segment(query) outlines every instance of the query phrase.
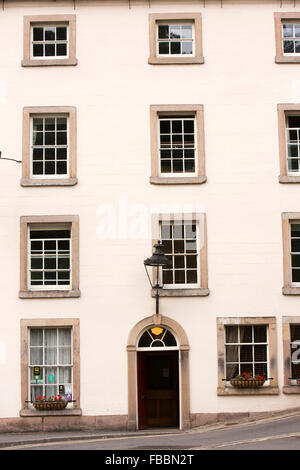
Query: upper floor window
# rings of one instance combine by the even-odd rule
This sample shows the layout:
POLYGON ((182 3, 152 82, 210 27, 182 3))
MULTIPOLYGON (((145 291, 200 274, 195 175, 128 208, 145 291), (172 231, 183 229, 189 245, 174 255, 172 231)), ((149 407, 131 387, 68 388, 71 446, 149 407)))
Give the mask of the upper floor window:
POLYGON ((53 57, 64 58, 68 57, 68 25, 50 25, 46 26, 42 24, 38 25, 34 25, 31 30, 32 35, 32 39, 31 44, 32 45, 31 54, 32 58, 36 58, 46 57, 48 58, 53 57))
POLYGON ((300 140, 300 112, 299 115, 286 115, 286 133, 287 155, 287 168, 288 174, 295 175, 300 175, 300 140))
POLYGON ((22 178, 21 182, 22 186, 72 185, 77 184, 76 171, 76 108, 72 107, 27 107, 23 109, 23 147, 22 170, 22 178))
POLYGON ((186 115, 188 116, 178 115, 166 116, 162 115, 159 116, 160 140, 159 144, 160 162, 160 175, 170 175, 174 176, 187 174, 192 175, 196 175, 196 163, 195 159, 196 147, 196 136, 195 115, 186 115))
POLYGON ((69 65, 77 65, 76 52, 76 15, 38 15, 36 16, 24 16, 23 60, 22 61, 22 66, 69 65))
POLYGON ((283 13, 274 13, 275 25, 275 40, 276 50, 275 63, 295 63, 300 62, 300 12, 285 12, 283 13))
POLYGON ((294 220, 290 222, 290 246, 291 268, 291 277, 292 285, 296 286, 300 286, 300 220, 294 220))
POLYGON ((22 216, 20 230, 21 243, 20 256, 20 270, 21 274, 20 281, 20 290, 19 294, 20 298, 76 297, 80 297, 79 284, 79 229, 78 216, 51 216, 22 216))
POLYGON ((149 64, 200 64, 204 63, 202 47, 202 20, 201 13, 176 13, 162 14, 149 14, 149 26, 150 36, 149 40, 150 48, 150 56, 148 60, 149 64))
POLYGON ((54 224, 51 226, 29 226, 29 255, 30 259, 29 264, 29 289, 40 289, 44 288, 49 289, 70 289, 71 283, 71 228, 70 224, 61 226, 54 224))
POLYGON ((151 175, 150 182, 154 184, 187 184, 202 183, 206 181, 205 168, 204 143, 204 114, 203 105, 152 105, 150 108, 151 132, 151 175))
POLYGON ((283 244, 283 277, 284 283, 282 291, 284 295, 300 295, 300 213, 294 212, 289 213, 282 213, 282 222, 283 244))
POLYGON ((279 155, 280 168, 279 183, 300 183, 300 104, 277 104, 278 120, 279 155))
POLYGON ((202 213, 189 213, 184 214, 153 214, 152 218, 153 236, 153 244, 159 239, 163 246, 165 255, 171 262, 171 268, 162 268, 160 272, 160 281, 163 287, 160 292, 160 296, 205 296, 209 295, 208 283, 207 260, 206 214, 202 213))
POLYGON ((68 115, 50 116, 42 116, 35 116, 31 118, 32 131, 31 136, 31 176, 40 178, 52 176, 59 177, 68 177, 69 173, 68 144, 68 115))
POLYGON ((160 222, 161 239, 166 257, 172 261, 172 269, 163 268, 163 284, 167 287, 200 287, 199 270, 199 245, 197 223, 195 220, 181 222, 181 221, 160 222))
POLYGON ((159 56, 170 55, 176 56, 187 55, 194 56, 194 27, 192 23, 182 23, 168 24, 164 23, 157 23, 157 52, 159 56))
POLYGON ((293 54, 300 53, 300 22, 295 23, 293 22, 287 22, 283 21, 282 24, 282 31, 283 49, 283 53, 286 54, 293 54))

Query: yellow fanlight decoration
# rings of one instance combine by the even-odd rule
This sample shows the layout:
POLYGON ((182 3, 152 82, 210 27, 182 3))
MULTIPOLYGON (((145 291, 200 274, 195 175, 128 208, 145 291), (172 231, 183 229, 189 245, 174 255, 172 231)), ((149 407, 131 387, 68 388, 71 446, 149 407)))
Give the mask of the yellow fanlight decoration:
POLYGON ((151 328, 151 333, 152 333, 156 336, 160 335, 164 330, 162 329, 164 328, 158 327, 155 327, 151 328))

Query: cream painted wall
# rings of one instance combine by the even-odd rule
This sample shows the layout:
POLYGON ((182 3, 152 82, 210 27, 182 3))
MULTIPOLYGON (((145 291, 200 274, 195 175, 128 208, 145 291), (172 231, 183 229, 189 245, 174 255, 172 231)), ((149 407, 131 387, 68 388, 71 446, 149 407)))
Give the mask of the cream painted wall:
POLYGON ((300 102, 300 65, 275 63, 274 11, 300 11, 300 7, 286 1, 280 10, 278 1, 222 1, 206 1, 206 7, 199 1, 152 1, 150 10, 146 0, 133 1, 131 10, 126 1, 94 2, 76 0, 76 11, 72 2, 5 2, 5 9, 0 11, 0 39, 7 47, 0 47, 0 112, 1 148, 4 156, 21 159, 22 139, 22 110, 23 106, 64 105, 77 106, 78 186, 62 188, 24 188, 20 187, 21 168, 18 163, 0 161, 0 283, 2 292, 0 342, 0 397, 0 417, 18 417, 20 408, 20 318, 80 317, 81 381, 81 405, 85 415, 127 414, 127 368, 126 345, 130 330, 138 321, 154 312, 154 302, 150 295, 142 261, 151 254, 151 209, 154 204, 196 205, 206 212, 208 228, 208 269, 210 296, 205 298, 162 298, 161 312, 179 322, 185 330, 190 341, 191 413, 275 410, 298 405, 298 396, 232 397, 217 397, 216 316, 277 316, 279 381, 282 386, 282 348, 281 319, 283 315, 299 315, 299 298, 282 296, 282 254, 281 211, 300 211, 299 186, 278 184, 279 165, 276 104, 300 102), (18 298, 19 280, 19 216, 38 214, 80 214, 80 299, 22 300, 18 298), (149 105, 174 104, 204 104, 207 183, 199 186, 155 186, 149 184, 150 168, 149 105), (159 12, 188 12, 202 12, 205 65, 167 66, 148 65, 148 14, 159 12), (77 21, 77 67, 22 67, 23 15, 46 14, 75 12, 77 21), (147 236, 136 240, 127 236, 122 223, 124 203, 129 207, 128 221, 133 223, 135 204, 143 204, 147 210, 147 236), (103 203, 112 204, 118 216, 117 240, 100 240, 96 230, 103 203))

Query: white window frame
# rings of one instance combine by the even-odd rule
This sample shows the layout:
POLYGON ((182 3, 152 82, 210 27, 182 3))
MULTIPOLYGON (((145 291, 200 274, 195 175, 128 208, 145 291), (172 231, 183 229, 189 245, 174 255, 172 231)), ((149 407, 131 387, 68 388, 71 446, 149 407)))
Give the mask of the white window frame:
MULTIPOLYGON (((69 114, 64 113, 58 114, 32 114, 30 117, 30 178, 35 179, 47 179, 51 178, 56 179, 65 179, 70 177, 70 154, 69 156, 70 148, 70 129, 69 114), (66 161, 67 163, 67 173, 61 174, 36 174, 38 175, 33 174, 33 150, 36 146, 33 145, 33 120, 37 118, 44 118, 42 119, 51 118, 57 119, 61 118, 65 118, 67 121, 67 130, 66 128, 67 136, 67 142, 66 146, 62 146, 60 147, 66 147, 67 153, 66 151, 67 157, 66 161)), ((59 148, 60 146, 54 145, 50 145, 48 146, 44 145, 39 147, 44 149, 48 148, 59 148)), ((58 131, 54 130, 55 134, 58 131)), ((43 158, 43 163, 45 160, 43 158)))
POLYGON ((295 48, 295 42, 298 41, 300 42, 300 37, 296 38, 294 35, 292 38, 284 37, 284 30, 283 25, 286 24, 292 24, 293 26, 293 32, 294 30, 294 25, 298 23, 300 27, 300 21, 295 20, 297 19, 293 19, 287 20, 289 19, 283 19, 282 22, 281 27, 282 47, 282 52, 284 56, 299 56, 300 54, 300 52, 298 52, 288 53, 284 52, 284 41, 292 41, 294 44, 294 50, 295 48))
MULTIPOLYGON (((180 224, 191 223, 195 224, 196 228, 196 239, 195 237, 196 245, 196 253, 190 256, 196 256, 197 264, 197 275, 198 283, 189 283, 167 284, 163 284, 163 289, 191 289, 200 288, 201 284, 200 273, 200 264, 199 229, 199 221, 190 219, 176 220, 169 220, 171 221, 161 220, 159 222, 159 232, 160 240, 162 240, 162 235, 161 230, 162 224, 166 224, 166 223, 174 225, 175 224, 179 225, 180 224)), ((162 284, 162 267, 159 273, 159 278, 161 286, 162 284)), ((173 267, 173 280, 175 277, 175 272, 178 268, 176 270, 174 264, 173 267)), ((185 271, 185 278, 187 269, 185 265, 185 267, 179 269, 185 271)), ((181 256, 185 256, 184 252, 181 256)), ((172 237, 172 242, 174 239, 172 237)), ((172 253, 173 256, 176 255, 172 253)))
MULTIPOLYGON (((299 255, 300 257, 300 253, 296 252, 292 252, 292 238, 295 239, 299 238, 297 237, 292 237, 292 233, 291 226, 293 224, 299 224, 300 226, 300 220, 295 219, 290 219, 289 224, 290 235, 289 240, 289 248, 290 266, 291 286, 294 287, 298 287, 300 286, 300 282, 293 282, 292 279, 292 273, 293 269, 292 264, 292 255, 299 255)), ((299 269, 300 271, 300 267, 299 265, 299 269)))
POLYGON ((299 176, 300 174, 300 127, 298 128, 290 128, 288 125, 288 121, 289 117, 294 116, 292 115, 297 116, 300 118, 300 113, 298 114, 287 113, 285 115, 285 119, 286 141, 286 145, 287 171, 287 175, 292 176, 299 176), (297 131, 299 138, 295 143, 298 147, 298 159, 289 157, 289 143, 291 142, 289 136, 289 131, 292 130, 297 131), (298 160, 298 169, 297 171, 293 171, 289 170, 289 160, 298 160))
MULTIPOLYGON (((31 388, 33 385, 42 386, 43 390, 43 395, 46 395, 44 393, 46 385, 52 385, 50 384, 46 384, 45 369, 47 367, 56 367, 57 371, 57 379, 59 376, 59 367, 71 367, 71 395, 73 401, 73 364, 74 360, 73 355, 73 326, 62 326, 58 327, 54 326, 44 327, 36 326, 32 326, 28 328, 28 396, 31 400, 31 388), (59 365, 59 346, 57 341, 56 347, 57 351, 57 364, 45 364, 45 329, 57 329, 55 330, 63 329, 67 329, 71 330, 71 339, 70 343, 71 355, 71 363, 59 365), (41 329, 43 332, 43 365, 39 364, 30 364, 31 350, 31 329, 41 329), (43 384, 35 384, 31 383, 31 369, 36 366, 40 366, 44 371, 43 378, 43 384)), ((69 402, 67 407, 73 407, 73 402, 69 402)), ((65 385, 60 383, 54 385, 65 385)), ((34 406, 31 404, 31 409, 34 406)), ((57 339, 58 337, 58 330, 57 332, 57 339)))
POLYGON ((170 57, 195 57, 195 26, 194 21, 186 21, 182 20, 167 21, 160 20, 156 22, 156 53, 157 57, 163 58, 170 57), (159 26, 184 26, 187 25, 192 25, 192 37, 190 38, 179 39, 177 38, 171 39, 171 38, 163 40, 164 39, 159 39, 159 26), (171 54, 169 51, 169 54, 159 54, 159 42, 167 42, 171 45, 171 42, 184 42, 187 41, 192 42, 192 54, 171 54))
MULTIPOLYGON (((45 23, 32 23, 30 30, 30 60, 48 60, 55 59, 59 60, 62 59, 69 59, 69 25, 67 22, 61 23, 45 23), (66 40, 42 41, 33 41, 33 30, 35 27, 42 28, 65 27, 66 29, 66 40), (63 56, 54 55, 52 56, 48 56, 44 55, 40 56, 33 56, 33 45, 36 44, 41 44, 39 43, 46 44, 52 44, 56 45, 58 43, 62 43, 66 44, 66 50, 67 54, 63 56)), ((43 34, 44 37, 44 31, 43 34)))
MULTIPOLYGON (((240 354, 239 357, 239 363, 231 362, 227 363, 226 356, 226 346, 252 346, 252 370, 254 370, 254 364, 258 364, 260 363, 267 364, 267 369, 268 375, 270 374, 269 369, 270 371, 269 356, 269 325, 263 325, 253 324, 245 325, 237 324, 233 325, 228 324, 224 325, 224 334, 224 372, 226 376, 227 364, 237 364, 239 369, 239 374, 241 374, 241 364, 245 364, 240 362, 240 354), (238 326, 238 340, 240 340, 240 327, 251 326, 252 328, 252 338, 253 342, 249 343, 241 343, 240 341, 237 343, 226 343, 226 328, 231 326, 238 326), (266 326, 266 342, 260 343, 254 343, 254 326, 266 326), (254 360, 254 345, 260 346, 258 345, 266 345, 266 350, 267 356, 266 361, 259 362, 254 360)), ((266 387, 271 384, 268 376, 265 381, 263 386, 266 387)), ((225 380, 226 387, 232 387, 229 381, 225 380)), ((246 364, 250 364, 250 362, 246 364)))
MULTIPOLYGON (((158 145, 158 173, 159 177, 165 178, 170 177, 174 178, 193 177, 198 174, 198 157, 197 138, 198 140, 197 131, 197 118, 196 114, 192 112, 188 113, 182 112, 183 113, 177 112, 172 116, 173 113, 166 113, 164 117, 164 113, 158 113, 157 119, 158 119, 157 131, 158 133, 157 139, 158 145), (184 169, 184 165, 185 157, 182 158, 183 164, 183 172, 161 172, 161 150, 165 150, 161 147, 160 136, 161 138, 160 127, 160 120, 173 121, 180 120, 184 121, 185 120, 193 120, 194 124, 194 148, 193 146, 194 153, 194 172, 186 172, 184 169), (182 117, 176 117, 176 115, 180 116, 182 117), (186 119, 184 116, 186 113, 186 119)), ((182 151, 184 152, 185 149, 183 141, 182 151)), ((173 167, 173 156, 170 160, 173 167)), ((171 128, 170 130, 170 135, 172 136, 171 128)), ((173 149, 170 147, 171 154, 173 149)), ((182 132, 183 137, 185 132, 182 132)), ((191 150, 191 147, 186 148, 191 150)), ((177 149, 180 150, 180 148, 177 149)))
MULTIPOLYGON (((28 271, 27 275, 28 283, 27 289, 31 291, 40 291, 47 290, 45 291, 54 290, 69 291, 72 287, 72 224, 64 223, 66 224, 39 224, 29 223, 27 230, 28 230, 27 237, 28 248, 27 253, 27 261, 28 271), (30 232, 33 227, 36 230, 70 230, 70 237, 69 241, 70 253, 70 266, 69 270, 70 274, 70 280, 68 285, 61 285, 57 284, 53 285, 31 285, 31 275, 30 277, 31 269, 31 245, 30 232)), ((48 271, 43 268, 37 271, 48 271)), ((55 238, 51 239, 46 240, 59 240, 55 238)), ((44 252, 41 257, 44 259, 44 252)), ((58 273, 59 269, 54 270, 58 273)))

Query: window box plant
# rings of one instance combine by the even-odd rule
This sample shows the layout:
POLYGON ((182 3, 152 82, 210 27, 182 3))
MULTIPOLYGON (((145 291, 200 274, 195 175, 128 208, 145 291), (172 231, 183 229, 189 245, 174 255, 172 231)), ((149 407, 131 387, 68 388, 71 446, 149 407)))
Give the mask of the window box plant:
POLYGON ((261 387, 264 385, 265 381, 265 377, 258 374, 257 375, 253 375, 250 373, 245 372, 240 375, 237 376, 230 380, 230 384, 234 387, 239 388, 256 388, 261 387))
POLYGON ((56 397, 52 396, 47 399, 46 396, 41 396, 36 398, 36 399, 33 403, 34 408, 40 410, 58 410, 63 409, 67 406, 68 402, 65 400, 59 395, 56 397))

